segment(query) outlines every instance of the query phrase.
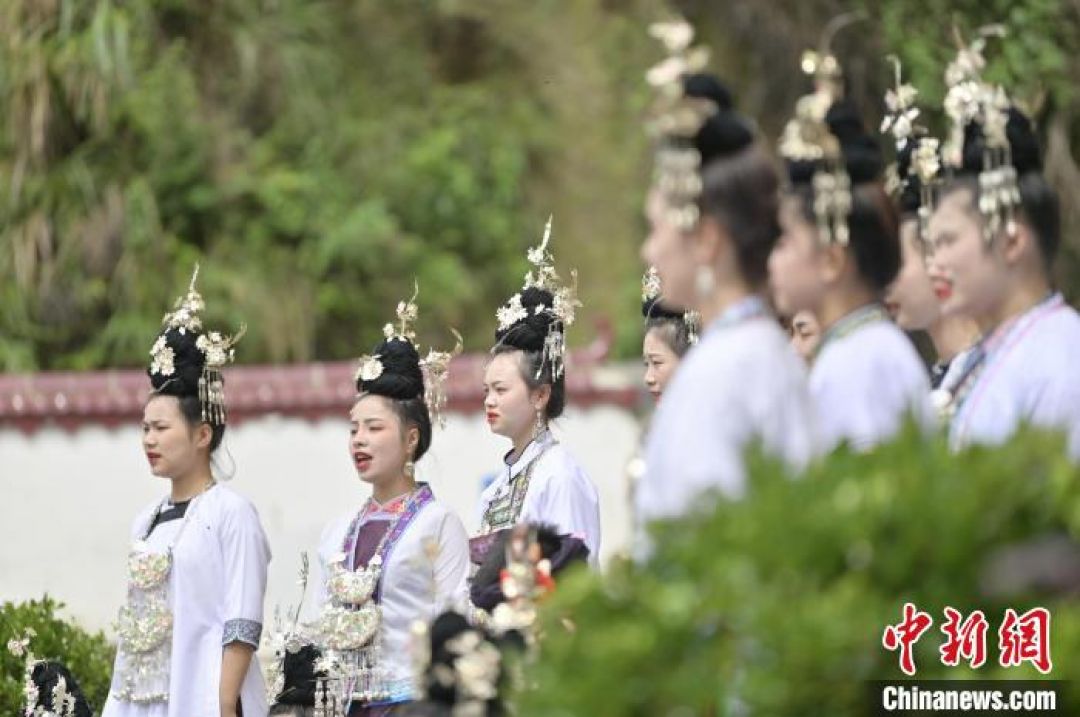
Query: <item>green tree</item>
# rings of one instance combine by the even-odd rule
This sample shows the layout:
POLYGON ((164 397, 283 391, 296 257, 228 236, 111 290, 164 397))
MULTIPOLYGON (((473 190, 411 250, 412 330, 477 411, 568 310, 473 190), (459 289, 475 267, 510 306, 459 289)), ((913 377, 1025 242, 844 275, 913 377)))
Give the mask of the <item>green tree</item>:
MULTIPOLYGON (((985 678, 1038 679, 1034 668, 998 668, 996 634, 1007 606, 1021 613, 1038 604, 1052 610, 1052 677, 1064 679, 1080 649, 1080 605, 1069 596, 1076 586, 1052 583, 1069 571, 1043 575, 1026 567, 1043 563, 1063 540, 1075 556, 1080 535, 1080 483, 1057 438, 1023 433, 1005 446, 950 453, 944 439, 924 440, 914 428, 895 441, 862 455, 842 448, 795 479, 773 461, 752 458, 746 499, 702 501, 692 516, 655 526, 655 552, 644 564, 618 563, 604 577, 585 570, 561 582, 541 613, 545 636, 531 678, 536 683, 519 696, 521 714, 613 715, 740 714, 737 703, 760 715, 853 714, 869 713, 867 680, 902 680, 897 655, 881 647, 884 627, 901 621, 903 604, 909 601, 933 617, 935 626, 915 645, 919 679, 985 678), (987 665, 977 671, 942 666, 938 653, 945 605, 966 614, 981 608, 989 621, 987 665)), ((1066 712, 1080 707, 1080 695, 1071 694, 1066 712)))
MULTIPOLYGON (((0 605, 0 642, 23 639, 27 627, 36 633, 30 640, 29 649, 37 659, 60 661, 67 667, 78 682, 92 709, 98 713, 104 705, 109 689, 115 650, 102 633, 91 634, 58 615, 64 605, 46 596, 41 599, 18 603, 6 602, 0 605)), ((0 654, 0 713, 7 715, 21 715, 24 706, 23 691, 26 661, 4 648, 0 654)))

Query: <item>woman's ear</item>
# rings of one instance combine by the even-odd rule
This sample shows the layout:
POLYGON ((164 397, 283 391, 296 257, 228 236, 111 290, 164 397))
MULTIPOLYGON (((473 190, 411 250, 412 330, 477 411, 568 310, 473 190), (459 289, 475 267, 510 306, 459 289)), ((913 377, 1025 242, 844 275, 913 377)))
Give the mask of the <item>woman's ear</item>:
POLYGON ((531 393, 530 400, 534 410, 544 410, 546 407, 551 396, 551 386, 545 383, 541 385, 531 393))
POLYGON ((724 241, 724 229, 712 216, 703 215, 689 236, 692 246, 695 262, 699 265, 714 267, 719 263, 721 256, 727 251, 729 242, 724 241))
POLYGON ((195 445, 197 449, 209 448, 213 435, 212 427, 207 422, 200 422, 194 432, 195 445))
POLYGON ((406 433, 406 453, 409 460, 413 460, 418 447, 420 434, 418 426, 410 426, 406 433))
POLYGON ((822 271, 822 278, 828 284, 836 284, 843 275, 850 263, 850 256, 847 248, 834 243, 816 250, 820 253, 820 264, 822 271))
POLYGON ((1020 262, 1027 256, 1038 256, 1036 236, 1025 222, 1014 222, 1015 230, 1011 233, 1005 230, 1000 231, 1001 239, 1002 254, 1007 264, 1014 265, 1020 262))

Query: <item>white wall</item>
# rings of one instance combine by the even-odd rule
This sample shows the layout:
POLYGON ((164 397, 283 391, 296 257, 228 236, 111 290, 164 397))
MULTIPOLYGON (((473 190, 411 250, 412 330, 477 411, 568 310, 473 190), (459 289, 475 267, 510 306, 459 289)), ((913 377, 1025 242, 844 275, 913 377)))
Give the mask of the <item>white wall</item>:
MULTIPOLYGON (((35 598, 47 593, 67 604, 67 613, 90 629, 109 629, 124 596, 126 558, 131 520, 142 507, 165 496, 168 485, 148 472, 135 424, 117 429, 89 426, 73 432, 49 428, 27 436, 12 429, 0 429, 0 601, 35 598)), ((324 524, 341 513, 357 510, 370 491, 358 480, 347 451, 348 429, 345 419, 317 421, 268 416, 229 428, 225 444, 237 467, 231 486, 252 499, 259 510, 274 553, 267 602, 267 625, 277 604, 284 609, 299 599, 296 579, 303 549, 314 559, 315 545, 324 524)), ((630 525, 626 493, 625 467, 638 441, 640 428, 632 413, 621 408, 601 406, 583 410, 569 410, 556 426, 556 434, 580 460, 600 491, 603 528, 602 560, 628 545, 630 525)), ((471 532, 476 529, 475 505, 482 476, 497 469, 509 442, 490 434, 481 414, 449 414, 446 429, 436 432, 431 450, 418 465, 418 477, 431 483, 437 497, 459 513, 471 532)))

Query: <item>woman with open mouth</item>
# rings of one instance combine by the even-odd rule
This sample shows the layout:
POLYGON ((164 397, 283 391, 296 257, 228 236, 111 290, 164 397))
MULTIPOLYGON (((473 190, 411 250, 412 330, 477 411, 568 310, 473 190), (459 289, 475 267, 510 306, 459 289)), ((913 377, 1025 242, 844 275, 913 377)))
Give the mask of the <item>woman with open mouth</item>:
POLYGON ((418 312, 412 300, 398 304, 398 321, 384 328, 385 339, 367 356, 361 358, 355 379, 358 395, 350 411, 349 451, 360 480, 371 485, 371 495, 361 506, 328 525, 320 541, 317 643, 326 664, 329 689, 349 717, 382 717, 415 698, 409 631, 414 621, 428 622, 464 595, 468 568, 468 538, 461 519, 435 499, 431 486, 415 479, 415 467, 431 446, 433 416, 438 421, 444 377, 452 354, 432 351, 421 360, 411 326, 418 312))

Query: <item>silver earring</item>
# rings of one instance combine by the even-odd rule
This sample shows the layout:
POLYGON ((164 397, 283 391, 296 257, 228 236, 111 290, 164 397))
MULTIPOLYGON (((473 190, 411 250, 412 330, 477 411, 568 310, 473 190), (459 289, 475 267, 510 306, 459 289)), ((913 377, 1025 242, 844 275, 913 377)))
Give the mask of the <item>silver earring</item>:
POLYGON ((715 278, 713 270, 706 266, 699 266, 696 271, 695 276, 695 287, 698 297, 702 299, 707 298, 712 294, 715 288, 715 278))
POLYGON ((536 409, 536 420, 534 430, 534 438, 538 437, 543 433, 546 428, 546 423, 544 419, 542 408, 538 406, 536 409))
POLYGON ((404 472, 406 476, 410 479, 414 477, 415 471, 415 463, 410 459, 405 463, 404 468, 404 472))

